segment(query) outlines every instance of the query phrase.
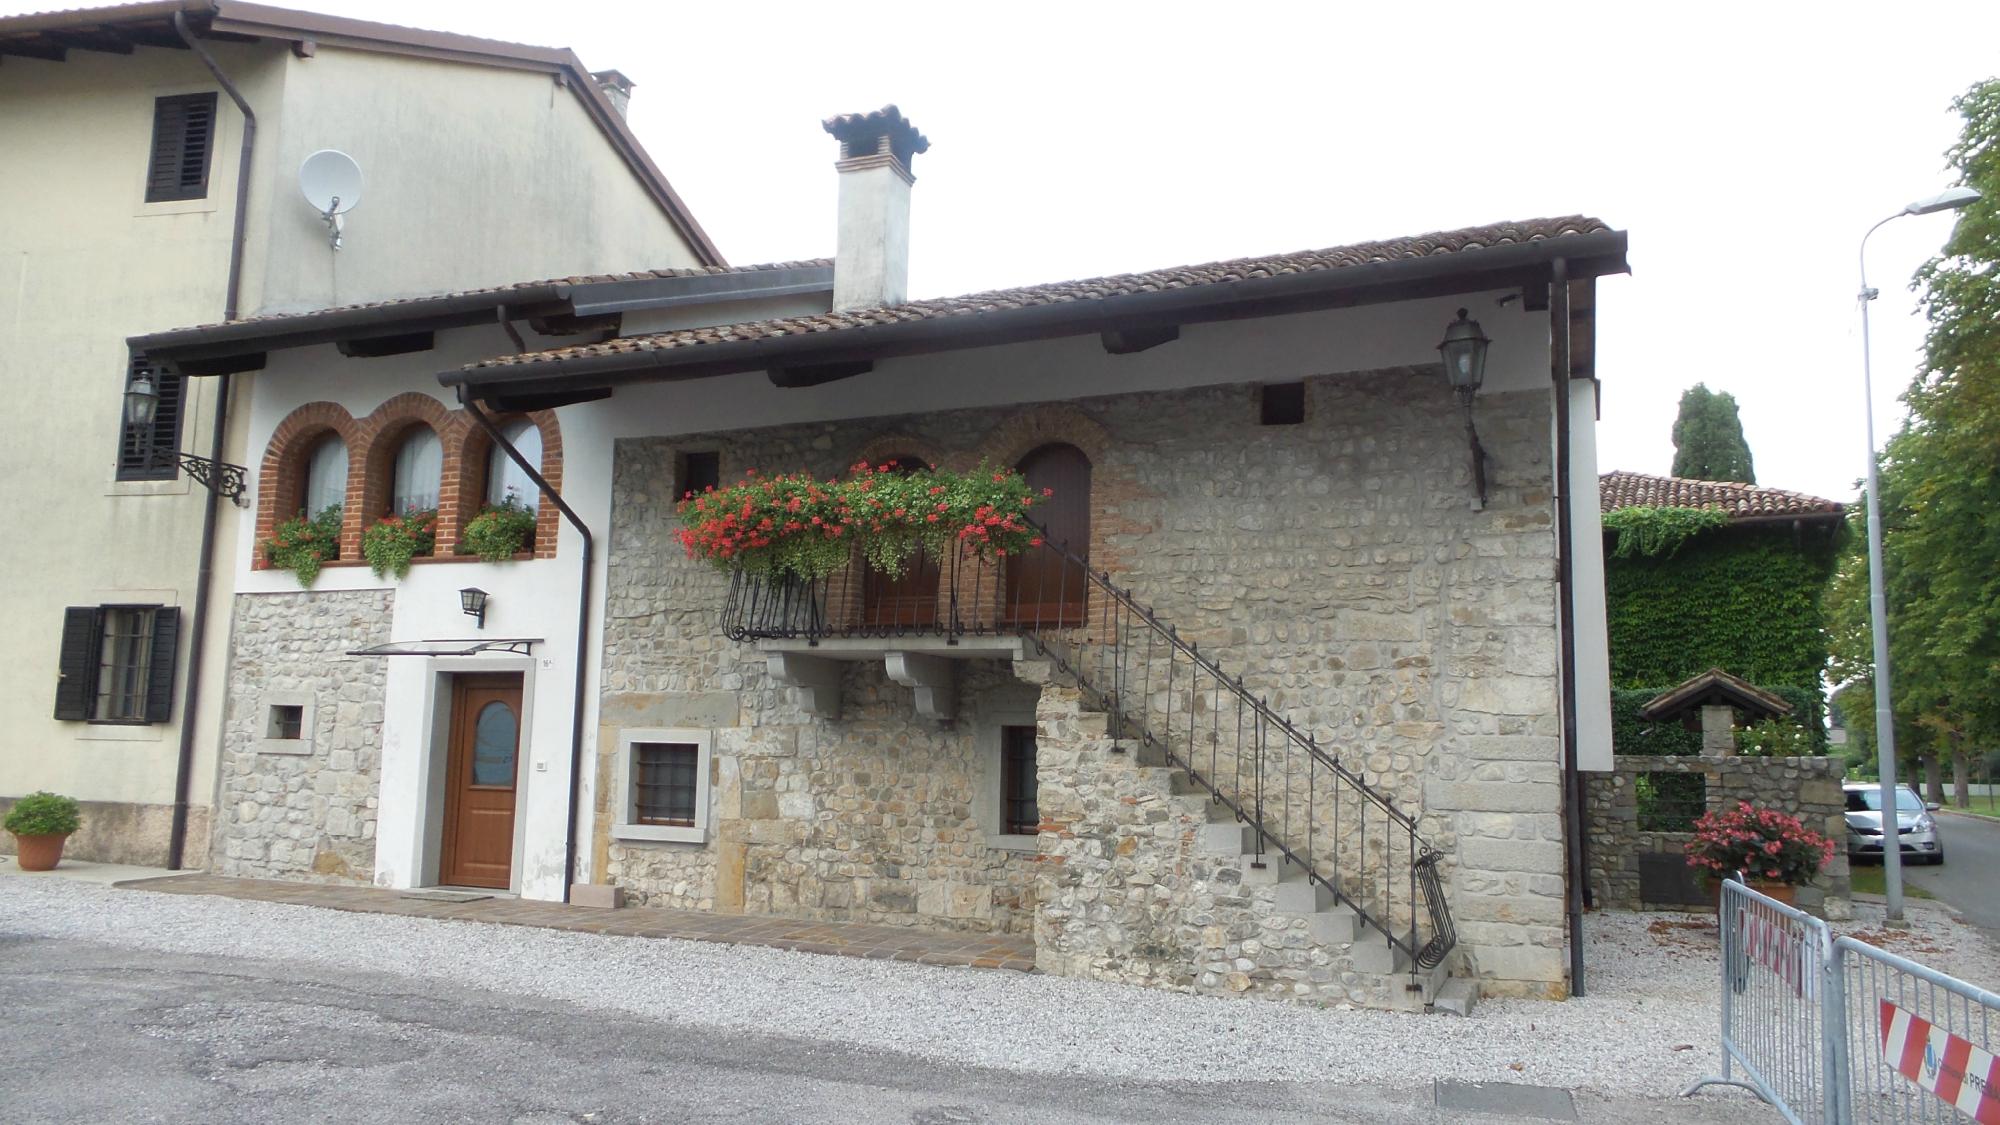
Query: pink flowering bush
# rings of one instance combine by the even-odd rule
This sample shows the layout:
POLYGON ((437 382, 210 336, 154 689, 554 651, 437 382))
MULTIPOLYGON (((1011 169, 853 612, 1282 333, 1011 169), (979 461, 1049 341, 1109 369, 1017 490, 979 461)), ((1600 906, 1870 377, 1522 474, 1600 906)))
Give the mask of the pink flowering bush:
POLYGON ((844 567, 858 550, 874 570, 900 577, 920 546, 941 559, 954 550, 991 561, 1042 546, 1026 514, 1038 500, 1018 472, 984 465, 964 474, 929 467, 912 473, 858 462, 845 478, 820 480, 808 474, 762 475, 750 470, 741 482, 680 499, 678 539, 690 558, 704 558, 722 568, 817 579, 844 567))
POLYGON ((1833 856, 1834 841, 1805 827, 1796 816, 1740 801, 1734 810, 1706 813, 1695 823, 1695 838, 1686 846, 1688 864, 1719 880, 1734 872, 1742 872, 1747 879, 1768 879, 1794 885, 1808 883, 1833 856))

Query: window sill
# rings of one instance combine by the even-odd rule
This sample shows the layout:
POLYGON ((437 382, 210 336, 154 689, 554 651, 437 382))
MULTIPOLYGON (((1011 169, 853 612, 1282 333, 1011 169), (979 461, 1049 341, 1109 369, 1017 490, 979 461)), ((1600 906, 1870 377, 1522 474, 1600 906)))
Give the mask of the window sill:
POLYGON ((1037 852, 1039 836, 1033 835, 1006 834, 988 834, 985 839, 988 847, 997 850, 1017 852, 1037 852))
POLYGON ((134 213, 134 218, 140 218, 217 212, 220 208, 220 200, 215 192, 206 196, 182 200, 165 200, 154 202, 141 201, 134 213))
POLYGON ((78 740, 114 742, 158 742, 163 740, 165 724, 118 724, 93 722, 84 724, 75 736, 78 740))
POLYGON ((614 825, 611 833, 614 839, 630 842, 655 843, 706 843, 707 835, 705 826, 685 827, 618 823, 614 825))
POLYGON ((299 756, 310 756, 313 751, 313 741, 309 739, 284 739, 262 738, 255 741, 253 749, 256 754, 299 756))
POLYGON ((182 475, 169 479, 143 480, 114 480, 108 483, 103 494, 107 496, 147 496, 188 495, 191 490, 190 478, 182 475))

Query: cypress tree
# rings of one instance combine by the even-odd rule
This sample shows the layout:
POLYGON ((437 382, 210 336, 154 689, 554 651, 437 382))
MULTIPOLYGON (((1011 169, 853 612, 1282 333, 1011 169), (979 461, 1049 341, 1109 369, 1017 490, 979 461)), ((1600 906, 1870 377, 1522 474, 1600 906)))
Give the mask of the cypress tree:
POLYGON ((1751 453, 1743 434, 1736 401, 1732 394, 1712 392, 1704 384, 1698 383, 1683 394, 1672 433, 1676 454, 1671 471, 1674 477, 1755 484, 1755 477, 1751 453))

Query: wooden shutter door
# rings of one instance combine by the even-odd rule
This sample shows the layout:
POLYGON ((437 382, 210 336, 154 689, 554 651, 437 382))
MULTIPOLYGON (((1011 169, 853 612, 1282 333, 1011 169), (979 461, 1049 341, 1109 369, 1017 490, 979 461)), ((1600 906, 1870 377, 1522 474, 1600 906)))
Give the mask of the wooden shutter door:
POLYGON ((1029 515, 1044 528, 1051 548, 1062 548, 1082 562, 1067 561, 1057 550, 1033 549, 1025 557, 1006 559, 1007 615, 1015 625, 1078 625, 1084 621, 1087 583, 1084 564, 1088 558, 1090 536, 1091 464, 1082 451, 1065 443, 1039 447, 1020 462, 1018 468, 1037 500, 1029 515), (1052 494, 1045 498, 1041 494, 1045 488, 1052 494))
POLYGON ((160 723, 169 721, 172 714, 180 609, 174 606, 162 606, 154 610, 145 712, 145 722, 160 723))
POLYGON ((59 669, 54 716, 57 720, 82 721, 90 719, 101 613, 99 607, 67 607, 64 612, 64 626, 59 649, 59 669))

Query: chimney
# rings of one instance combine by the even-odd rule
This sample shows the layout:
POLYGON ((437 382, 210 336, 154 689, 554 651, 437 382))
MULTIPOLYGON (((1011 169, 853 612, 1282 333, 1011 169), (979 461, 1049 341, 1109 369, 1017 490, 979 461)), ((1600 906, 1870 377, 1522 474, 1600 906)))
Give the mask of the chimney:
POLYGON ((892 104, 870 113, 841 115, 822 122, 826 131, 840 141, 838 216, 833 311, 842 311, 903 303, 907 298, 910 192, 914 179, 911 170, 913 155, 927 151, 930 143, 892 104))
POLYGON ((630 98, 634 83, 615 68, 591 73, 592 78, 621 118, 627 117, 630 98))

